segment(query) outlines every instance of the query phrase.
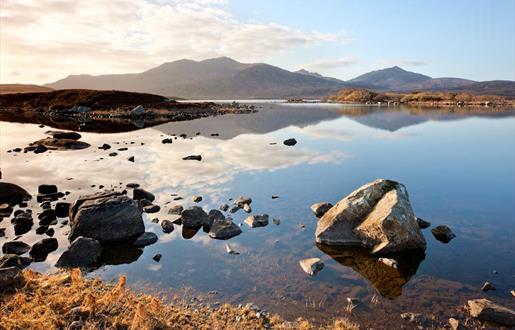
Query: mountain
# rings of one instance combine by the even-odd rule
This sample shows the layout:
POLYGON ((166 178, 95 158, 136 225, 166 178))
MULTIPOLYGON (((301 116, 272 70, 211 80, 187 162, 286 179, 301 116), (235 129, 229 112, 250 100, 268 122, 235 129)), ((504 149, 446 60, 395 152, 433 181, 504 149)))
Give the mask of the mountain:
POLYGON ((348 81, 350 83, 360 84, 377 89, 392 90, 400 90, 406 85, 419 83, 431 79, 431 77, 413 72, 407 71, 395 65, 394 67, 373 71, 366 73, 348 81))
POLYGON ((426 91, 450 91, 497 95, 515 97, 515 81, 497 81, 479 82, 458 78, 433 78, 426 75, 408 71, 396 66, 367 73, 345 82, 339 79, 327 77, 303 69, 293 72, 263 63, 241 63, 227 57, 221 57, 199 61, 185 59, 166 63, 140 73, 116 74, 94 76, 90 75, 72 75, 44 86, 56 89, 67 89, 71 88, 109 90, 113 89, 156 94, 191 99, 233 99, 256 98, 318 98, 327 96, 343 88, 363 88, 380 92, 392 91, 397 92, 426 91))
POLYGON ((168 96, 172 95, 192 99, 249 98, 322 97, 347 85, 343 82, 337 79, 288 71, 271 65, 260 63, 249 64, 241 63, 226 57, 221 57, 202 61, 182 60, 166 63, 141 73, 93 76, 89 75, 72 75, 46 86, 56 89, 75 88, 104 89, 117 89, 158 94, 168 96))

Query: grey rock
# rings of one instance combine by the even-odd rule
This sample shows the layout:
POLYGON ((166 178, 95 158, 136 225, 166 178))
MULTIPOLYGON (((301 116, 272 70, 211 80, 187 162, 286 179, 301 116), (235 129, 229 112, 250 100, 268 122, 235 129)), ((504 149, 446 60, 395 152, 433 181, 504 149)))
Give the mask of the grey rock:
POLYGON ((102 251, 102 246, 100 242, 95 239, 83 237, 82 236, 76 238, 71 244, 69 248, 65 251, 63 253, 57 261, 56 266, 61 268, 80 267, 91 265, 98 261, 102 251))
POLYGON ((361 246, 370 249, 372 253, 383 254, 399 252, 404 250, 425 248, 426 243, 418 225, 409 201, 409 197, 404 185, 390 180, 378 179, 359 188, 340 201, 333 207, 318 221, 315 235, 317 243, 340 246, 361 246))
POLYGON ((210 210, 208 215, 211 220, 214 221, 221 220, 225 220, 225 216, 224 215, 221 211, 215 209, 211 209, 213 210, 210 210))
POLYGON ((494 323, 511 327, 515 326, 515 311, 500 305, 494 303, 486 299, 474 299, 467 302, 469 312, 471 316, 480 320, 494 323))
POLYGON ((133 200, 121 193, 115 192, 105 192, 92 195, 84 196, 74 202, 70 211, 70 219, 71 229, 68 240, 72 241, 81 236, 93 238, 101 242, 111 242, 118 241, 133 240, 143 234, 145 230, 141 212, 136 201, 133 200))
POLYGON ((210 222, 209 216, 206 214, 202 208, 197 206, 193 206, 183 210, 181 213, 181 218, 183 226, 188 227, 199 227, 205 224, 209 224, 210 222))
POLYGON ((24 282, 24 278, 22 272, 19 268, 15 267, 10 267, 6 268, 0 268, 0 292, 10 291, 21 286, 24 282))
POLYGON ((262 214, 264 215, 252 215, 248 217, 245 221, 245 222, 248 225, 253 228, 258 227, 263 227, 268 225, 269 221, 269 216, 266 214, 262 214))
POLYGON ((309 259, 304 259, 299 261, 299 264, 301 267, 308 275, 313 276, 315 275, 324 268, 324 263, 318 258, 307 258, 309 259))
POLYGON ((140 247, 151 245, 157 242, 158 241, 158 237, 155 233, 151 232, 144 232, 143 234, 136 239, 133 243, 133 245, 140 247))
POLYGON ((448 243, 451 240, 456 237, 456 236, 449 227, 444 225, 440 225, 432 229, 431 231, 434 237, 438 240, 444 243, 448 243))
POLYGON ((321 218, 327 211, 333 207, 334 206, 330 203, 326 202, 319 202, 321 203, 312 204, 310 208, 317 218, 321 218))
POLYGON ((241 228, 237 225, 233 223, 231 218, 226 218, 228 219, 214 221, 209 232, 209 237, 216 239, 226 240, 241 234, 242 232, 241 228))

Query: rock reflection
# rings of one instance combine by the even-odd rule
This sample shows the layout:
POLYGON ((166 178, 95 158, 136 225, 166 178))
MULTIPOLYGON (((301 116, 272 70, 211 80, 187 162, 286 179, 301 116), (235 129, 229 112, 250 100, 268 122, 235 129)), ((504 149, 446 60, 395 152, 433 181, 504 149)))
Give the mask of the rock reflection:
POLYGON ((102 247, 102 253, 100 257, 98 266, 130 264, 138 260, 143 253, 143 249, 135 246, 130 243, 112 243, 108 244, 104 244, 102 247))
POLYGON ((323 252, 339 263, 345 266, 350 267, 368 280, 378 291, 382 296, 389 299, 393 299, 400 296, 402 292, 402 288, 417 271, 420 264, 425 258, 425 252, 422 250, 413 250, 388 256, 390 258, 396 260, 398 264, 397 268, 390 267, 377 259, 379 258, 371 256, 368 250, 356 247, 336 248, 325 245, 317 244, 317 247, 323 252))
POLYGON ((182 237, 185 239, 190 239, 194 237, 200 229, 202 227, 188 227, 182 226, 182 237))

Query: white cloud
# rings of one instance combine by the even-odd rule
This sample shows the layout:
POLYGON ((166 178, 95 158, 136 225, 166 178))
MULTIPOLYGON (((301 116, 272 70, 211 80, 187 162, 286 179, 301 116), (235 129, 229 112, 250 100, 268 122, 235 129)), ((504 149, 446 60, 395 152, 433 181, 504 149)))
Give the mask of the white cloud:
POLYGON ((427 65, 427 62, 417 60, 403 59, 386 59, 384 60, 380 60, 379 59, 378 64, 382 66, 389 66, 393 65, 396 66, 412 66, 410 67, 417 66, 422 66, 427 65))
POLYGON ((172 1, 156 0, 152 1, 138 0, 90 0, 86 2, 71 0, 3 0, 1 4, 1 35, 0 60, 1 82, 46 82, 64 77, 69 74, 89 73, 93 74, 137 72, 167 61, 183 58, 200 59, 221 56, 230 56, 242 61, 262 61, 281 52, 297 47, 307 47, 323 43, 341 43, 350 40, 346 33, 325 33, 318 31, 305 31, 269 22, 244 22, 233 16, 224 0, 178 0, 172 1), (18 77, 10 72, 19 72, 18 77))
POLYGON ((352 57, 341 57, 343 58, 331 59, 321 60, 305 64, 303 67, 309 70, 319 70, 334 69, 343 67, 347 67, 358 63, 358 60, 352 57))

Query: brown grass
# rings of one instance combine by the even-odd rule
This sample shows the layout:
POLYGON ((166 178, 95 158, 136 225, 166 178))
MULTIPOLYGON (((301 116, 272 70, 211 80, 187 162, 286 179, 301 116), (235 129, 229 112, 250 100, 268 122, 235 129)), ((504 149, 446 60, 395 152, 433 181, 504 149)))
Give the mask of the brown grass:
POLYGON ((83 329, 204 329, 300 329, 304 330, 325 329, 343 330, 360 328, 346 319, 338 320, 326 327, 319 327, 300 319, 295 322, 286 322, 277 315, 267 316, 258 316, 256 312, 246 307, 238 308, 228 305, 224 305, 215 309, 200 306, 184 307, 180 304, 176 305, 165 304, 151 295, 138 295, 126 287, 126 278, 121 276, 116 286, 109 285, 98 279, 84 279, 79 270, 75 269, 69 272, 50 275, 42 275, 30 270, 24 272, 25 286, 13 293, 1 293, 0 298, 0 329, 68 329, 72 323, 81 325, 83 329))

